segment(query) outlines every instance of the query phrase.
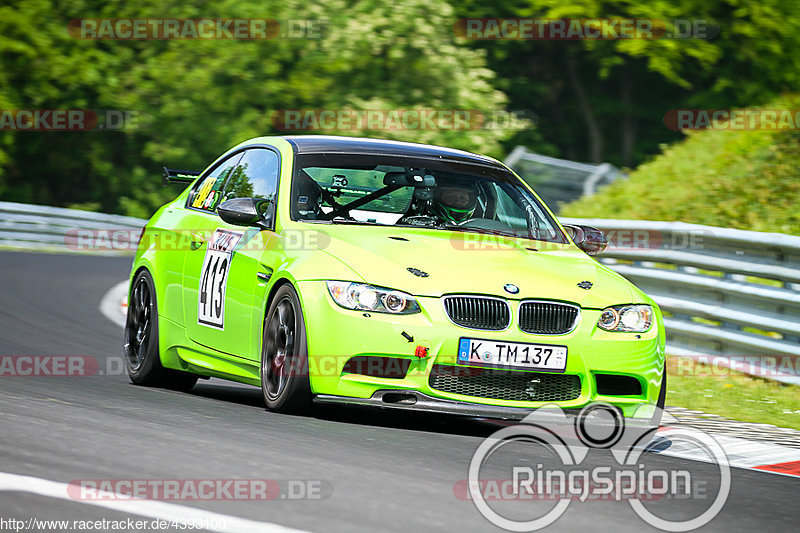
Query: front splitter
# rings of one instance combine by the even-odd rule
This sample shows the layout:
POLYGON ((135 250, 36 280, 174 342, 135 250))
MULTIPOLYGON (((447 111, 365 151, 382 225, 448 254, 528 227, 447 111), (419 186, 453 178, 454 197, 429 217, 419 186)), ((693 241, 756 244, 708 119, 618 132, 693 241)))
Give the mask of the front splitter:
POLYGON ((343 404, 365 406, 387 409, 420 411, 425 412, 500 419, 521 420, 533 412, 536 408, 526 408, 495 406, 436 398, 416 391, 406 390, 378 390, 369 398, 358 398, 323 394, 317 395, 314 399, 315 403, 334 404, 343 404))
MULTIPOLYGON (((496 406, 436 398, 417 391, 401 389, 397 390, 378 390, 369 398, 361 398, 322 394, 316 395, 313 402, 324 404, 339 404, 370 407, 385 409, 433 413, 481 418, 513 420, 519 421, 536 412, 535 423, 573 426, 582 409, 578 408, 562 409, 552 409, 535 407, 527 408, 496 406)), ((618 421, 631 430, 642 434, 653 433, 659 426, 649 419, 631 418, 620 416, 618 421)), ((549 407, 555 407, 552 403, 549 407)))

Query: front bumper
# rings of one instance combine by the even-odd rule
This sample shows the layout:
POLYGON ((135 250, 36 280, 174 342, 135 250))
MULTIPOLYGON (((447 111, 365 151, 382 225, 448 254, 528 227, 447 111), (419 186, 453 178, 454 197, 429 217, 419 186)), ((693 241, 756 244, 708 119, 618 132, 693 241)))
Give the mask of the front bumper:
POLYGON ((332 404, 342 404, 375 407, 397 410, 410 410, 434 413, 517 420, 521 420, 531 413, 531 408, 496 406, 470 402, 449 400, 433 397, 414 390, 378 390, 370 398, 357 398, 323 394, 317 395, 314 399, 315 403, 332 404))
POLYGON ((578 409, 592 402, 603 401, 619 407, 628 418, 643 405, 656 405, 664 367, 663 328, 660 316, 650 331, 640 334, 606 332, 595 327, 600 310, 582 309, 580 324, 566 335, 534 335, 522 332, 516 325, 519 300, 508 300, 512 308, 512 326, 500 332, 464 328, 451 323, 438 297, 417 297, 423 312, 412 315, 390 315, 341 309, 331 300, 323 281, 300 282, 300 295, 306 322, 311 388, 320 403, 345 403, 499 418, 520 419, 533 409, 552 402, 566 409, 578 409), (514 342, 567 345, 568 349, 567 366, 562 374, 580 377, 580 394, 571 400, 542 402, 490 398, 446 392, 431 387, 430 378, 434 365, 449 365, 462 368, 457 362, 458 340, 462 337, 481 338, 514 342), (403 358, 409 370, 399 379, 343 372, 346 361, 355 356, 403 358), (641 393, 637 395, 613 396, 598 394, 595 376, 600 373, 633 377, 641 383, 641 393), (421 359, 413 356, 417 346, 427 347, 429 356, 421 359), (409 395, 408 402, 385 401, 399 394, 409 395))
MULTIPOLYGON (((580 413, 580 409, 569 409, 558 412, 547 408, 539 409, 495 406, 459 401, 446 400, 426 395, 417 391, 399 390, 381 390, 376 392, 369 398, 355 398, 331 395, 317 395, 314 399, 314 403, 360 406, 400 411, 414 411, 435 414, 454 415, 470 417, 522 421, 527 418, 528 422, 542 424, 551 429, 561 427, 559 434, 573 436, 576 418, 580 413), (534 413, 534 419, 529 418, 534 413)), ((641 435, 654 432, 659 423, 653 420, 651 411, 647 410, 647 417, 636 417, 626 416, 621 421, 621 427, 628 432, 629 438, 638 439, 641 435)), ((613 428, 613 422, 591 422, 593 428, 607 427, 613 428)))

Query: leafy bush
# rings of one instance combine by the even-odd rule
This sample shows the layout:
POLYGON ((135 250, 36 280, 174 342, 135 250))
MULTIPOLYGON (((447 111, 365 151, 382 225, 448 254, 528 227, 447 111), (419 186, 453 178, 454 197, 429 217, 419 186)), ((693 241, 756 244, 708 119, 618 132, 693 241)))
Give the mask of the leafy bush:
MULTIPOLYGON (((800 210, 797 204, 800 193, 800 131, 796 130, 708 130, 690 133, 684 141, 663 148, 663 152, 631 173, 629 179, 619 181, 604 188, 594 195, 563 206, 560 211, 561 216, 677 221, 761 231, 779 232, 800 235, 800 210)), ((768 105, 764 109, 799 109, 800 97, 791 96, 768 105)))

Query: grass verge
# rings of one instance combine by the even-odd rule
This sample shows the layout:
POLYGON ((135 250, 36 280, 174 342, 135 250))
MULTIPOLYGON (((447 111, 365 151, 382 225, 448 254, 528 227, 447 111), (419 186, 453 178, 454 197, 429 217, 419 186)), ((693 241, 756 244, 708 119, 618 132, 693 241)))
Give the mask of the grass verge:
POLYGON ((800 386, 788 385, 748 375, 732 370, 715 368, 701 363, 689 362, 682 358, 670 357, 668 361, 668 380, 667 405, 694 409, 745 422, 769 423, 778 426, 800 430, 800 386))

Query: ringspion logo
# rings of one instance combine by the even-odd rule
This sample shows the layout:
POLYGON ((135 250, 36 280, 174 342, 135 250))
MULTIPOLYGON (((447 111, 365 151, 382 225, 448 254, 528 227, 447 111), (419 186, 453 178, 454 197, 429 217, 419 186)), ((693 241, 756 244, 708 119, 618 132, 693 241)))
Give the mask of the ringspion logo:
MULTIPOLYGON (((596 501, 627 502, 635 514, 649 525, 666 531, 681 532, 691 531, 705 525, 715 518, 725 504, 731 487, 730 467, 723 448, 713 437, 696 429, 665 428, 654 436, 655 428, 634 427, 638 414, 626 419, 619 409, 609 404, 597 402, 586 406, 576 415, 570 416, 561 408, 551 405, 536 409, 518 424, 498 430, 479 445, 470 462, 467 479, 455 482, 454 490, 455 497, 472 500, 478 511, 492 524, 509 531, 537 531, 551 525, 563 515, 571 504, 596 501), (707 471, 688 471, 679 464, 667 468, 661 461, 650 461, 658 447, 674 442, 703 454, 712 465, 707 471), (683 512, 689 499, 705 503, 696 514, 683 512), (608 460, 598 465, 596 461, 586 461, 590 451, 608 454, 608 460), (506 472, 509 476, 497 479, 498 472, 506 472), (503 506, 489 505, 497 501, 506 502, 503 506), (646 505, 657 500, 659 505, 646 505), (533 446, 533 453, 525 453, 533 446)), ((659 410, 653 406, 642 406, 644 421, 659 410)), ((661 423, 669 423, 674 419, 664 412, 661 423)))

